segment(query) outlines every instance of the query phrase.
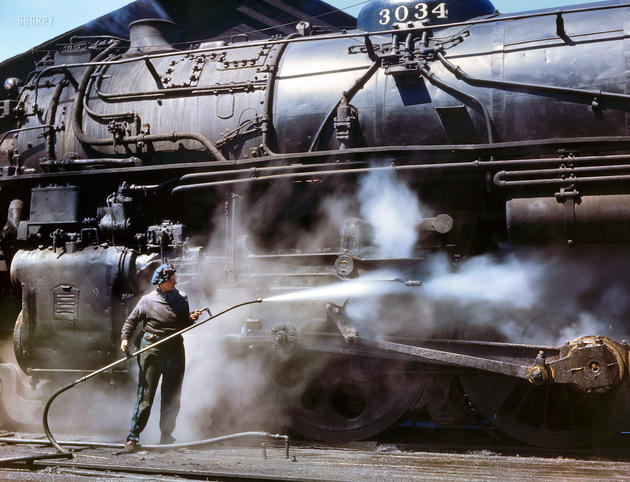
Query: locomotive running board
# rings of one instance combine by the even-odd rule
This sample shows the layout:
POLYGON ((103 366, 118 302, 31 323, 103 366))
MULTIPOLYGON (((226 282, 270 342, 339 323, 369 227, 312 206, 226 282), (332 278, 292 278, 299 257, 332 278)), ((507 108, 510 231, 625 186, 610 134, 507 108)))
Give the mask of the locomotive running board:
MULTIPOLYGON (((407 355, 428 363, 472 369, 524 379, 535 385, 541 385, 545 383, 566 383, 586 392, 601 392, 609 389, 624 378, 628 356, 628 346, 619 344, 609 338, 597 336, 582 337, 557 349, 558 355, 547 361, 542 347, 530 365, 526 365, 455 352, 405 344, 384 340, 374 339, 361 336, 345 314, 344 306, 328 303, 327 308, 328 314, 335 323, 346 343, 362 345, 407 355)), ((510 345, 502 343, 506 348, 510 345)))

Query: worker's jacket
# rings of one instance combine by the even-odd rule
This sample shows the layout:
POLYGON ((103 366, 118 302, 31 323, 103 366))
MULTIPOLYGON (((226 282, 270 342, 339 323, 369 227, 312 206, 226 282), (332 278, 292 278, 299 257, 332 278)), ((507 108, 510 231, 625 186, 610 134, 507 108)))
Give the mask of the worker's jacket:
POLYGON ((171 334, 193 324, 189 317, 190 313, 188 300, 186 295, 176 289, 166 294, 158 289, 143 296, 126 320, 122 328, 121 335, 122 340, 130 338, 140 322, 144 332, 163 337, 171 334))

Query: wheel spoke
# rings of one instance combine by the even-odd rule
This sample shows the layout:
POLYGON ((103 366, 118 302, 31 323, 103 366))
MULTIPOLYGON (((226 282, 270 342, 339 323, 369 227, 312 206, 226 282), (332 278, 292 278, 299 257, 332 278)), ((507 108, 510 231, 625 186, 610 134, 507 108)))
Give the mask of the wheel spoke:
POLYGON ((550 395, 549 397, 550 392, 551 384, 547 384, 545 387, 545 393, 543 407, 543 411, 542 422, 541 427, 545 429, 548 428, 547 422, 547 418, 549 410, 549 406, 551 402, 550 399, 550 395))
POLYGON ((567 408, 567 409, 568 414, 572 429, 573 428, 577 427, 573 406, 569 399, 569 395, 568 391, 565 387, 562 391, 563 394, 564 404, 567 408))
POLYGON ((532 385, 528 384, 526 388, 525 394, 522 395, 517 405, 512 412, 512 414, 515 418, 519 418, 519 417, 522 413, 522 411, 524 407, 529 400, 529 396, 532 390, 532 385))
POLYGON ((513 377, 506 378, 505 382, 497 386, 497 390, 495 393, 495 397, 497 412, 500 412, 508 400, 517 388, 519 384, 519 380, 513 377))

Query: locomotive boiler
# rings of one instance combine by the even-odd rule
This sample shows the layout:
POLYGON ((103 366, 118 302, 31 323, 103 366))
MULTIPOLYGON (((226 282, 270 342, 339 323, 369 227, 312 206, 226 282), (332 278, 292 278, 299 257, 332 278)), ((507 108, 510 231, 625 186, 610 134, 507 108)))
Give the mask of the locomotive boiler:
MULTIPOLYGON (((13 286, 21 292, 22 308, 14 329, 15 354, 21 369, 35 379, 58 377, 69 371, 92 370, 114 360, 122 320, 147 285, 147 274, 165 258, 176 264, 183 280, 206 280, 219 300, 254 294, 266 298, 338 282, 335 295, 366 277, 389 287, 369 299, 377 307, 359 320, 350 300, 290 298, 288 303, 263 303, 242 317, 242 330, 227 337, 241 355, 258 357, 271 367, 265 398, 282 411, 290 426, 305 436, 323 440, 351 440, 369 437, 390 427, 410 411, 426 410, 440 422, 456 420, 459 408, 471 408, 507 435, 534 445, 562 447, 591 443, 625 428, 629 390, 625 312, 616 312, 613 333, 590 332, 563 341, 513 340, 501 329, 508 322, 488 307, 488 322, 474 325, 456 302, 434 303, 420 285, 433 259, 445 259, 454 274, 463 261, 491 253, 499 257, 521 248, 542 257, 555 253, 572 263, 602 253, 581 272, 594 284, 590 298, 608 296, 604 263, 622 266, 630 237, 630 81, 628 77, 630 5, 616 0, 556 11, 537 11, 511 16, 498 14, 489 0, 372 1, 359 14, 357 31, 319 34, 305 21, 287 38, 253 42, 205 41, 177 48, 166 40, 173 25, 163 18, 133 21, 128 40, 95 38, 63 45, 45 57, 26 79, 8 78, 0 108, 0 197, 5 215, 1 246, 13 286), (359 195, 368 176, 406 188, 422 205, 422 216, 410 227, 415 235, 407 250, 388 250, 375 238, 379 229, 389 230, 388 215, 369 221, 361 208, 380 191, 359 195), (331 199, 346 199, 332 231, 322 220, 331 199), (427 310, 431 311, 434 327, 426 330, 427 310)), ((573 283, 567 271, 562 285, 573 283)), ((560 327, 574 320, 556 319, 560 327)))

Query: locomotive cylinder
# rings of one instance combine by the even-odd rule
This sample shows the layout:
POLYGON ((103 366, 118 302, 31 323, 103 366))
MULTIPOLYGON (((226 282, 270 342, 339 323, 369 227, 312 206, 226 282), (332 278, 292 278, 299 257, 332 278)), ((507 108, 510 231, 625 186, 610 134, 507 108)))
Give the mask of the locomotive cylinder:
POLYGON ((136 278, 136 255, 132 251, 118 247, 94 246, 71 253, 58 249, 20 250, 15 254, 11 267, 11 279, 14 284, 21 287, 23 311, 21 315, 22 329, 15 334, 20 338, 14 343, 21 348, 19 352, 22 369, 33 368, 60 369, 73 368, 94 368, 102 365, 116 354, 112 349, 122 326, 123 293, 133 292, 136 278))

